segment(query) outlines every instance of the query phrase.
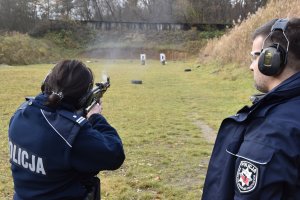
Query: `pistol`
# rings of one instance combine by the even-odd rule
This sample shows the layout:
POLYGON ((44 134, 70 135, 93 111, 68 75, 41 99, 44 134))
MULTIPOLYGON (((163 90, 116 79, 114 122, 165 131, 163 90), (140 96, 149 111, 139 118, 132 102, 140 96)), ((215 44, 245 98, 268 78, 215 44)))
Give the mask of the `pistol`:
POLYGON ((93 88, 91 92, 91 96, 88 100, 86 106, 86 108, 84 110, 85 114, 86 114, 92 109, 94 105, 100 102, 100 100, 103 96, 103 95, 107 90, 110 86, 110 77, 107 77, 107 78, 106 82, 95 83, 96 87, 93 88))

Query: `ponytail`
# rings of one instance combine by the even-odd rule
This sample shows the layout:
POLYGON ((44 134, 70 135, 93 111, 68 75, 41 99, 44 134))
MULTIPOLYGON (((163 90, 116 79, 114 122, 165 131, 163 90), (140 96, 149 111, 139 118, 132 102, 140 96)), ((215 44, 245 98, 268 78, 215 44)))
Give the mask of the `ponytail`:
POLYGON ((46 103, 44 104, 51 107, 58 107, 63 98, 63 96, 62 92, 56 93, 57 92, 52 92, 48 97, 48 99, 46 103))

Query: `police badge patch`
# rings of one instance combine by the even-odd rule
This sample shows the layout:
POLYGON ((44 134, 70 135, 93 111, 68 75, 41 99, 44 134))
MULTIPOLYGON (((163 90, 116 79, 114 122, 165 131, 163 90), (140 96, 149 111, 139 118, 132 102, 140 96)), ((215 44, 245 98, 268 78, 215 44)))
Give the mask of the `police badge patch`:
POLYGON ((251 191, 254 190, 257 184, 258 170, 258 168, 254 165, 251 163, 247 161, 241 161, 238 168, 236 178, 236 183, 237 187, 241 193, 246 193, 251 191))

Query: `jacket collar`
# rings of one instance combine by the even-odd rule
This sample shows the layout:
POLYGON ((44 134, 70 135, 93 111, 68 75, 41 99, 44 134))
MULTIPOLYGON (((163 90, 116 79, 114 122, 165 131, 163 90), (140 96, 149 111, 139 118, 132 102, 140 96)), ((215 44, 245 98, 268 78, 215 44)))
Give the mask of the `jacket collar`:
POLYGON ((38 94, 35 98, 34 97, 33 104, 41 108, 42 109, 43 109, 50 112, 55 112, 57 110, 68 110, 72 112, 75 112, 76 110, 74 106, 67 104, 62 102, 57 108, 53 108, 45 105, 45 104, 47 101, 49 95, 42 93, 38 94))
POLYGON ((257 96, 256 94, 256 97, 254 101, 253 100, 254 105, 260 103, 270 103, 282 100, 283 99, 288 99, 296 96, 300 96, 300 72, 298 72, 293 75, 278 85, 278 86, 274 88, 269 92, 265 94, 260 94, 257 96))
POLYGON ((249 116, 254 114, 255 113, 257 113, 255 115, 265 116, 265 115, 272 106, 285 100, 285 99, 289 99, 295 97, 300 96, 300 72, 291 76, 291 77, 284 81, 275 88, 269 92, 265 94, 259 94, 253 95, 250 99, 254 105, 250 106, 245 106, 241 109, 238 111, 236 115, 229 117, 237 121, 242 121, 246 120, 249 116), (258 111, 259 112, 252 112, 254 111, 258 111))

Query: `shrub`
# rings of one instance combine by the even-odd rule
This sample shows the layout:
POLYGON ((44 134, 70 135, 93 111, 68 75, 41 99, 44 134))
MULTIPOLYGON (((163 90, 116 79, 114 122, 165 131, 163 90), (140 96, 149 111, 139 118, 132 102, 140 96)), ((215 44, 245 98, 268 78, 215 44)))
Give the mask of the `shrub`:
POLYGON ((60 54, 54 55, 56 54, 55 47, 49 43, 43 40, 34 39, 25 34, 15 33, 7 33, 0 36, 0 64, 19 65, 37 63, 46 62, 58 56, 60 54))
POLYGON ((33 30, 29 32, 29 35, 33 37, 41 37, 46 36, 52 38, 56 44, 62 46, 66 48, 79 48, 83 46, 86 46, 95 36, 95 32, 91 29, 77 21, 66 20, 64 21, 56 21, 49 20, 45 21, 42 21, 36 25, 34 29, 33 30))

